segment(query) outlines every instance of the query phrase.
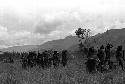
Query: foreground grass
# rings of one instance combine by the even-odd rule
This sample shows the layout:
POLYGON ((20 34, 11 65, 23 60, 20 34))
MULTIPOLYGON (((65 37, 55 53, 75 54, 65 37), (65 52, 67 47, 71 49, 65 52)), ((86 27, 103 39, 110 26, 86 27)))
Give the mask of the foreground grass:
POLYGON ((83 60, 70 60, 68 64, 65 68, 61 67, 57 68, 58 69, 51 68, 43 70, 43 69, 36 67, 33 68, 28 70, 23 70, 19 62, 15 62, 14 64, 9 64, 1 63, 0 66, 0 84, 125 84, 125 72, 119 69, 108 73, 103 74, 99 73, 93 74, 87 74, 85 70, 85 65, 83 64, 83 60))

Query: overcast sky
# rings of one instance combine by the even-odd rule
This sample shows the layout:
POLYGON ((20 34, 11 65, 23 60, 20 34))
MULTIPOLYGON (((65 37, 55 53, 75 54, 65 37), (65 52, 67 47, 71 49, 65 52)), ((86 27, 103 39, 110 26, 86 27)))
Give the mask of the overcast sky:
POLYGON ((41 44, 49 40, 64 38, 65 36, 73 34, 76 29, 80 27, 85 28, 89 28, 91 29, 93 34, 101 33, 108 29, 117 28, 124 28, 125 26, 125 0, 0 0, 0 48, 9 47, 7 46, 26 45, 34 45, 41 44))

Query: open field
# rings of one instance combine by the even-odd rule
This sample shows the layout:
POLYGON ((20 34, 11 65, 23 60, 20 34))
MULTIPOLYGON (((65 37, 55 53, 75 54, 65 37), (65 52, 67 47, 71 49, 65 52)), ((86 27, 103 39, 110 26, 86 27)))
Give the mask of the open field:
POLYGON ((18 61, 13 64, 5 63, 0 63, 0 84, 125 84, 125 72, 123 72, 119 67, 119 70, 114 70, 114 71, 103 74, 99 73, 93 74, 87 74, 85 70, 85 66, 83 60, 84 59, 82 59, 78 61, 78 59, 73 59, 69 61, 67 66, 65 68, 60 66, 56 69, 55 69, 52 67, 48 69, 43 70, 43 69, 38 67, 34 67, 31 69, 24 70, 21 68, 21 64, 18 61))

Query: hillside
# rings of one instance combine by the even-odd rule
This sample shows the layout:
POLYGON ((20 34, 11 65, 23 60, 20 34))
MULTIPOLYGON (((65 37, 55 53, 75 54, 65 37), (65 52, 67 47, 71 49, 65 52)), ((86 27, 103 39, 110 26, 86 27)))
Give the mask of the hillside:
MULTIPOLYGON (((79 40, 76 36, 68 36, 63 39, 54 40, 43 43, 45 44, 39 45, 33 45, 17 46, 6 48, 0 50, 3 51, 19 51, 17 52, 23 51, 36 50, 41 49, 39 50, 48 49, 53 49, 57 50, 68 49, 74 51, 74 50, 78 50, 78 46, 79 40)), ((99 46, 103 44, 103 45, 107 45, 105 44, 108 43, 108 42, 113 44, 115 46, 119 45, 123 45, 124 50, 125 48, 125 28, 121 29, 112 29, 100 34, 100 33, 96 35, 91 37, 90 40, 90 46, 93 45, 91 46, 95 45, 93 46, 99 46)))
POLYGON ((37 50, 49 49, 53 49, 58 50, 67 49, 72 46, 75 45, 79 44, 78 43, 78 39, 79 40, 76 36, 67 36, 66 38, 62 39, 54 40, 43 43, 45 44, 39 45, 31 45, 17 46, 6 48, 0 49, 0 51, 4 51, 3 52, 7 51, 11 52, 15 51, 18 52, 22 52, 32 50, 38 51, 37 50))
POLYGON ((105 32, 101 34, 98 34, 91 38, 91 44, 100 46, 100 45, 104 44, 102 45, 106 45, 106 43, 112 43, 114 46, 115 47, 119 45, 120 45, 124 46, 122 47, 125 48, 125 28, 121 29, 112 29, 105 32))
POLYGON ((58 50, 67 49, 72 46, 78 44, 79 40, 76 36, 70 36, 66 37, 67 38, 57 40, 49 41, 39 46, 39 48, 46 49, 53 49, 58 50))
MULTIPOLYGON (((100 33, 96 35, 91 37, 89 43, 90 46, 93 46, 98 47, 102 45, 107 45, 105 44, 109 43, 113 44, 114 48, 115 49, 118 45, 122 45, 124 50, 125 48, 125 28, 121 29, 112 29, 105 32, 101 34, 100 33)), ((78 45, 75 45, 75 44, 68 49, 73 51, 75 50, 78 50, 78 45)))

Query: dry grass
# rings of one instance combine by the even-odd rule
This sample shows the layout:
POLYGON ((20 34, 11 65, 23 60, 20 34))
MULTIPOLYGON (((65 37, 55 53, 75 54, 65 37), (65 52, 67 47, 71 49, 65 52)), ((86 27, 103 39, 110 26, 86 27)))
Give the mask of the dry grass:
POLYGON ((0 84, 125 84, 125 72, 121 71, 120 69, 118 70, 113 71, 109 73, 102 74, 100 73, 92 74, 88 74, 86 73, 84 64, 82 64, 82 59, 81 61, 71 60, 65 68, 60 67, 56 69, 52 68, 44 70, 37 67, 35 67, 29 70, 23 70, 21 67, 20 63, 9 64, 5 64, 1 63, 0 66, 0 84))

